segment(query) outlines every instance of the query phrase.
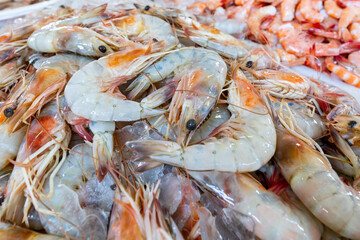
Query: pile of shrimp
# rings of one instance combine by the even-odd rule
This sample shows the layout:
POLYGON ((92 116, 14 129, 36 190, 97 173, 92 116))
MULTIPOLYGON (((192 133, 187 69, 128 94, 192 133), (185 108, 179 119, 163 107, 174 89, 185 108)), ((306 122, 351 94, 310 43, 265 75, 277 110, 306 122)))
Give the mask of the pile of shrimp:
POLYGON ((0 10, 16 8, 26 6, 40 2, 42 1, 40 0, 1 0, 0 3, 0 10))
POLYGON ((201 24, 195 16, 183 10, 152 5, 129 4, 109 7, 104 5, 78 11, 62 5, 51 15, 47 14, 37 21, 27 16, 30 24, 14 27, 0 36, 0 239, 360 239, 360 164, 360 105, 351 95, 337 88, 298 74, 289 69, 268 46, 246 39, 240 40, 209 25, 201 24))
MULTIPOLYGON (((279 59, 282 63, 288 66, 306 65, 320 72, 329 72, 337 76, 343 81, 355 87, 360 87, 360 2, 348 0, 214 0, 204 1, 200 0, 187 5, 187 10, 199 17, 200 21, 220 29, 241 39, 251 39, 259 43, 265 44, 279 59)), ((174 1, 172 5, 185 5, 180 1, 174 1)))

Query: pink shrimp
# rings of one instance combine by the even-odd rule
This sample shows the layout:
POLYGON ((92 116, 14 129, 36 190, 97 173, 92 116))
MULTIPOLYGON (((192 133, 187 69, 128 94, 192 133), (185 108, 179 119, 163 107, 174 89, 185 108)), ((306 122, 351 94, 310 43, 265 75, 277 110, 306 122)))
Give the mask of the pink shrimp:
POLYGON ((252 13, 250 15, 248 21, 248 26, 250 31, 254 36, 255 38, 263 43, 267 43, 268 39, 263 32, 262 32, 260 27, 262 22, 267 18, 275 16, 276 12, 276 8, 275 7, 270 5, 270 6, 263 7, 256 10, 252 13))
POLYGON ((324 20, 324 16, 313 7, 312 2, 311 0, 301 0, 298 6, 298 9, 302 16, 307 20, 314 23, 320 23, 324 20))
POLYGON ((351 36, 353 40, 360 40, 360 24, 359 22, 355 22, 351 24, 350 31, 351 36))
POLYGON ((281 4, 281 20, 284 21, 290 21, 294 19, 295 9, 296 5, 298 4, 300 0, 283 0, 281 4))
POLYGON ((350 63, 354 64, 356 66, 360 69, 360 51, 355 51, 353 52, 348 55, 348 59, 350 63))
POLYGON ((358 87, 360 88, 360 76, 346 69, 346 68, 335 64, 332 58, 328 57, 325 60, 326 66, 328 69, 330 71, 336 75, 342 80, 347 83, 353 86, 358 87))
POLYGON ((360 17, 360 7, 348 7, 343 10, 339 20, 338 26, 339 34, 342 37, 348 31, 347 27, 353 22, 359 19, 360 17))
POLYGON ((335 1, 331 0, 327 0, 324 2, 324 6, 327 14, 332 17, 338 19, 340 18, 342 12, 342 8, 339 7, 335 1))

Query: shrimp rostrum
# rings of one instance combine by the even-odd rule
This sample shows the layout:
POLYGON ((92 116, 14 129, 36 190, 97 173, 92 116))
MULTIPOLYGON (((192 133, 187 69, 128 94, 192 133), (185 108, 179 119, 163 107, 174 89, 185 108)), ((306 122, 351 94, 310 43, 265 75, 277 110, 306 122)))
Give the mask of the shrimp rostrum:
POLYGON ((212 136, 198 144, 182 147, 177 143, 170 141, 144 140, 127 142, 128 147, 139 154, 141 159, 153 161, 160 161, 164 163, 186 168, 190 170, 213 170, 233 172, 245 172, 257 170, 263 165, 270 160, 275 151, 276 139, 275 128, 272 120, 265 106, 249 82, 237 67, 228 91, 228 109, 231 113, 231 118, 222 124, 212 132, 212 136))

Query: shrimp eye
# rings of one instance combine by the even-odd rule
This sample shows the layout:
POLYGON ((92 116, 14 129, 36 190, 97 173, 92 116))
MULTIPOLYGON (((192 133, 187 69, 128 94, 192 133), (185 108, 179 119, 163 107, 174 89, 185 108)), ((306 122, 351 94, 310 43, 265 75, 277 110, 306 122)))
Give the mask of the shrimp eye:
POLYGON ((357 122, 352 120, 353 121, 349 121, 348 125, 351 129, 352 128, 357 125, 357 122))
POLYGON ((9 107, 5 109, 3 113, 4 113, 5 117, 9 118, 10 117, 14 114, 14 109, 10 107, 9 107))
POLYGON ((196 127, 196 121, 193 119, 189 119, 191 120, 188 120, 186 124, 186 128, 191 131, 195 129, 196 127))
POLYGON ((246 66, 247 68, 251 68, 253 65, 253 61, 248 61, 246 64, 246 66))
POLYGON ((106 47, 102 45, 101 44, 98 48, 100 52, 105 53, 107 49, 106 48, 106 47))
POLYGON ((148 5, 147 4, 144 8, 145 11, 148 11, 151 7, 148 5))
POLYGON ((116 190, 116 186, 117 185, 113 184, 110 186, 111 190, 115 191, 116 190))

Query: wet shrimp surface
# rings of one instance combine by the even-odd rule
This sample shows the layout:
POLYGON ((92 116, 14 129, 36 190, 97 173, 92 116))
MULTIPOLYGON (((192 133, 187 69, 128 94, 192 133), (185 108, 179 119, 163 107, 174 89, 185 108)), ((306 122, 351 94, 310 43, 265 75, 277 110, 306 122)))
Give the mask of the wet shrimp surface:
MULTIPOLYGON (((43 8, 35 3, 24 16, 0 21, 0 239, 264 239, 360 239, 360 166, 360 104, 356 99, 360 94, 360 5, 356 1, 306 0, 259 1, 251 0, 172 1, 156 0, 151 2, 126 4, 110 3, 76 6, 70 3, 43 8), (331 84, 342 80, 353 95, 331 84), (329 76, 329 84, 318 80, 320 74, 329 76), (303 75, 292 69, 307 68, 303 75)), ((5 1, 0 8, 20 7, 20 3, 5 1)))

